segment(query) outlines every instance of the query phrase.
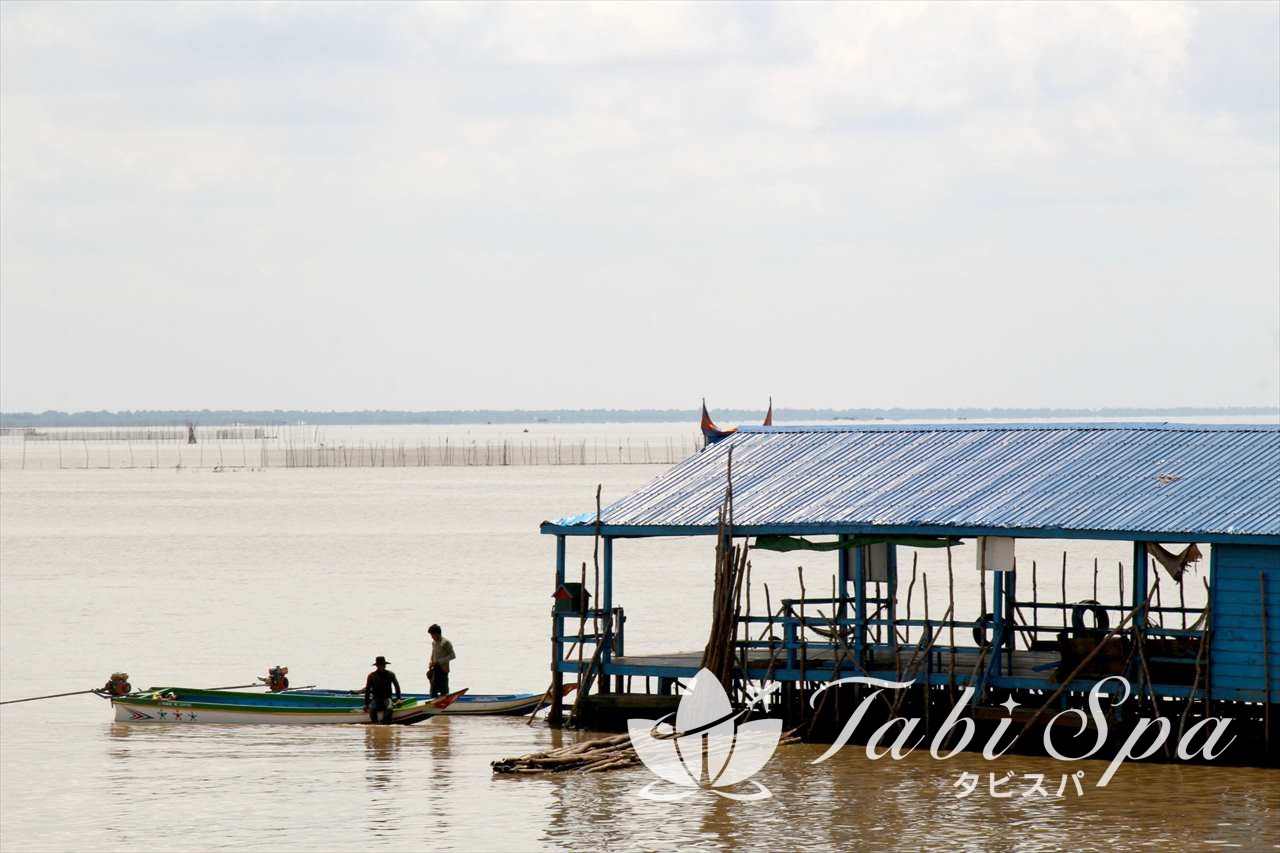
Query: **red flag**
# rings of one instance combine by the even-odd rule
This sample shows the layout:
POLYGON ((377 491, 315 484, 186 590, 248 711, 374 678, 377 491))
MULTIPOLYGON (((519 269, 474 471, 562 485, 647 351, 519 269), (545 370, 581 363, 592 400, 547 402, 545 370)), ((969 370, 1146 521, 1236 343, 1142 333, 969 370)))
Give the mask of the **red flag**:
POLYGON ((705 399, 703 399, 700 427, 704 437, 704 445, 714 443, 735 432, 737 428, 719 429, 711 419, 705 403, 705 399))

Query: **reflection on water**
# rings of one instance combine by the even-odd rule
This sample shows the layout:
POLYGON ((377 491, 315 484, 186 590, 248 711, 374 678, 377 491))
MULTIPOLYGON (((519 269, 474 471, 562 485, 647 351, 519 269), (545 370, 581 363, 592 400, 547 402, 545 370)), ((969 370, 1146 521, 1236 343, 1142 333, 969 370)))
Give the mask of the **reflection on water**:
POLYGON ((369 805, 367 827, 373 837, 383 837, 394 833, 399 827, 401 819, 394 790, 400 771, 395 760, 399 750, 400 726, 390 725, 369 725, 364 727, 365 761, 365 775, 369 796, 369 805))
POLYGON ((380 766, 384 772, 390 767, 384 763, 394 758, 399 746, 399 736, 401 727, 393 725, 367 725, 363 727, 366 756, 369 760, 368 767, 372 769, 380 766))
MULTIPOLYGON (((592 735, 549 730, 509 718, 438 718, 413 726, 146 725, 96 722, 63 706, 52 713, 59 726, 25 726, 19 755, 55 755, 75 770, 58 786, 40 793, 20 786, 11 757, 18 720, 6 718, 5 837, 21 827, 32 848, 66 849, 89 835, 109 848, 155 842, 156 821, 162 821, 164 838, 265 849, 303 840, 317 848, 446 849, 770 849, 781 847, 836 849, 870 845, 892 849, 1005 847, 1034 850, 1233 846, 1251 850, 1280 843, 1280 773, 1254 769, 1147 765, 1125 765, 1105 790, 1094 787, 1107 765, 1092 760, 1066 765, 1043 758, 1017 756, 990 762, 967 752, 941 763, 918 751, 901 761, 869 760, 861 748, 848 747, 826 762, 813 765, 823 746, 782 746, 757 778, 774 792, 774 799, 756 803, 733 802, 708 792, 674 804, 653 803, 635 795, 652 778, 643 767, 611 773, 492 777, 487 762, 498 756, 542 750, 592 735), (1019 781, 1009 798, 990 795, 989 773, 1021 780, 1042 773, 1051 796, 1027 794, 1029 784, 1019 781), (1084 771, 1084 792, 1052 795, 1063 772, 1084 771), (77 803, 55 823, 35 824, 51 803, 77 803), (981 778, 967 797, 954 784, 963 772, 981 778)), ((44 779, 45 766, 27 765, 28 779, 44 779)))
MULTIPOLYGON (((1016 758, 989 763, 969 754, 942 763, 916 753, 901 762, 869 760, 855 748, 813 766, 821 747, 783 746, 756 778, 775 794, 771 801, 738 804, 710 794, 662 805, 635 796, 653 777, 642 767, 607 773, 494 778, 488 764, 496 758, 554 748, 583 736, 507 718, 438 718, 412 726, 300 726, 112 723, 110 705, 90 696, 0 707, 0 848, 30 850, 174 848, 448 850, 564 849, 997 848, 1263 847, 1280 843, 1280 772, 1127 764, 1105 790, 1093 787, 1106 765, 1079 761, 1088 778, 1083 797, 994 799, 985 788, 987 772, 1042 773, 1056 781, 1064 767, 1046 759, 1016 758), (961 799, 952 783, 965 771, 982 775, 983 786, 961 799)), ((304 682, 336 687, 363 683, 370 654, 387 654, 407 691, 425 689, 426 625, 441 621, 459 654, 453 681, 478 693, 545 689, 551 544, 535 533, 538 521, 589 506, 598 480, 607 498, 645 482, 657 469, 621 466, 604 469, 372 469, 247 472, 231 476, 185 471, 6 471, 0 503, 0 657, 3 699, 94 686, 113 670, 128 670, 139 684, 240 684, 273 663, 285 663, 304 682)), ((628 649, 638 653, 698 647, 705 641, 710 585, 706 542, 618 542, 615 599, 628 609, 628 649)), ((752 570, 777 596, 794 593, 795 556, 762 557, 752 570)), ((588 542, 571 545, 570 561, 591 560, 588 542)), ((1088 575, 1072 596, 1088 597, 1088 575)), ((1070 557, 1088 566, 1093 550, 1070 557)))
POLYGON ((652 777, 641 768, 595 778, 578 776, 551 777, 544 783, 554 788, 543 840, 550 846, 604 846, 611 828, 626 827, 626 846, 641 849, 733 848, 758 849, 794 848, 843 849, 871 846, 889 849, 1015 848, 1028 850, 1227 847, 1254 849, 1280 844, 1280 779, 1274 771, 1144 766, 1125 767, 1105 790, 1092 787, 1106 767, 1101 761, 1064 765, 1040 757, 986 762, 980 755, 964 754, 944 763, 913 755, 901 761, 869 761, 860 750, 848 749, 821 765, 810 764, 823 748, 803 745, 782 747, 758 778, 774 792, 774 799, 758 803, 733 802, 708 792, 674 804, 656 804, 634 796, 652 777), (1088 782, 1080 795, 1069 785, 1065 797, 1055 797, 1061 775, 1083 769, 1088 782), (999 780, 1013 774, 1013 796, 996 798, 990 794, 989 773, 999 780), (954 784, 962 773, 976 774, 982 781, 968 797, 954 784), (1034 776, 1043 776, 1050 796, 1027 795, 1034 776))

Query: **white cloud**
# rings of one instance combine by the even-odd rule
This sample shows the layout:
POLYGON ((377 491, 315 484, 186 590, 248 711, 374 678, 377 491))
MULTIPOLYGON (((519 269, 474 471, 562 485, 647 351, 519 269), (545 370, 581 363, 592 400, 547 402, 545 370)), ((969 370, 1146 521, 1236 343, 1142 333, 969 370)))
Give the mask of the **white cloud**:
POLYGON ((178 5, 3 5, 0 32, 0 333, 1 407, 189 405, 670 405, 708 393, 745 403, 767 385, 796 403, 1243 403, 1280 397, 1280 139, 1276 44, 1255 37, 1277 10, 1153 4, 814 4, 178 5), (60 334, 104 355, 96 366, 22 362, 21 354, 60 334), (1234 330, 1231 346, 1192 351, 1177 333, 1188 314, 1234 330), (341 350, 341 381, 284 370, 308 346, 327 353, 341 350), (405 361, 431 372, 430 389, 372 378, 405 361), (849 352, 895 354, 849 384, 849 352), (975 349, 973 328, 994 310, 1010 322, 975 349), (588 354, 608 354, 608 376, 586 377, 575 366, 588 354), (264 363, 281 365, 273 381, 255 381, 264 363), (1044 347, 1044 326, 1073 332, 1044 347))

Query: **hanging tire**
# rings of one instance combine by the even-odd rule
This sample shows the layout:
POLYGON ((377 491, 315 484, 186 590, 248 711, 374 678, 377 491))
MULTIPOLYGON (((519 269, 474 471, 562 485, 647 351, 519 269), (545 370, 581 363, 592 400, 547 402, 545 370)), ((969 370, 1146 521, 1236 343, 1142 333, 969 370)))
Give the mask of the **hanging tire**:
POLYGON ((1072 609, 1072 625, 1075 636, 1082 636, 1089 633, 1104 632, 1110 628, 1109 616, 1104 608, 1095 600, 1085 600, 1074 605, 1072 609), (1094 623, 1094 628, 1085 628, 1085 614, 1092 614, 1094 623))
POLYGON ((987 648, 991 645, 988 635, 988 628, 994 626, 994 615, 988 612, 984 612, 975 623, 972 629, 972 634, 975 644, 980 648, 987 648))

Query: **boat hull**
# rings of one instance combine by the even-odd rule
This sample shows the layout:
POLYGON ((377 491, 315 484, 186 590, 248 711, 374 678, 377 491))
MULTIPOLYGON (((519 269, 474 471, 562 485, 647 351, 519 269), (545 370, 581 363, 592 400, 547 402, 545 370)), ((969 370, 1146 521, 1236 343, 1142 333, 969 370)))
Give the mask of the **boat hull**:
MULTIPOLYGON (((126 699, 113 700, 116 721, 135 723, 156 722, 165 723, 258 723, 296 725, 370 723, 369 715, 360 708, 349 711, 308 711, 264 710, 190 705, 185 703, 175 702, 160 706, 153 703, 130 702, 126 699)), ((416 722, 428 717, 415 703, 414 707, 393 710, 392 721, 398 723, 416 722)))
MULTIPOLYGON (((204 691, 167 688, 160 690, 111 699, 116 721, 132 723, 168 723, 173 724, 214 723, 297 725, 336 724, 369 724, 371 720, 360 699, 282 694, 236 694, 218 691, 204 691)), ((439 714, 466 691, 427 701, 405 696, 392 710, 391 723, 412 724, 439 714)))
MULTIPOLYGON (((533 712, 541 702, 545 706, 544 694, 475 694, 467 693, 450 704, 439 713, 444 716, 492 716, 505 715, 522 716, 533 712)), ((347 697, 359 695, 358 691, 349 691, 330 689, 311 689, 292 692, 308 695, 339 697, 347 697)), ((405 699, 414 699, 424 702, 431 702, 430 694, 404 694, 405 699)), ((577 687, 571 684, 565 686, 564 691, 566 695, 577 687)))

